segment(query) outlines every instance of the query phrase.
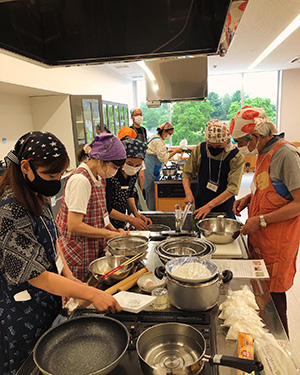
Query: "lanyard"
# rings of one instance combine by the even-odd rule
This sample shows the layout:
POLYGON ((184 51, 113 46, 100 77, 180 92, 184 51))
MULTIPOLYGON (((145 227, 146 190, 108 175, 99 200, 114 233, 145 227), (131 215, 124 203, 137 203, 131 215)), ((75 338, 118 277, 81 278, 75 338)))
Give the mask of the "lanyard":
POLYGON ((211 159, 209 156, 209 182, 216 184, 214 185, 219 185, 220 177, 221 169, 223 160, 220 161, 218 174, 218 178, 216 182, 212 181, 211 176, 211 159))
MULTIPOLYGON (((42 216, 40 216, 40 218, 46 229, 50 239, 55 256, 56 258, 57 256, 56 247, 54 243, 53 238, 49 230, 47 225, 42 216)), ((55 234, 56 238, 58 238, 58 236, 55 224, 54 222, 54 226, 55 234)), ((46 208, 48 212, 49 212, 51 217, 51 221, 54 221, 51 211, 46 208)))

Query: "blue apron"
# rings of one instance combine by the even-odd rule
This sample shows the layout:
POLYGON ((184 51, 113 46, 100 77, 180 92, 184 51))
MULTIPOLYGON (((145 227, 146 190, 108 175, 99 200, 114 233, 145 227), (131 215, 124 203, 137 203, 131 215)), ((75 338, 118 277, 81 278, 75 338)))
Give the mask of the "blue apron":
MULTIPOLYGON (((146 153, 144 163, 145 161, 145 173, 144 171, 145 177, 144 188, 145 190, 149 190, 149 189, 154 182, 159 176, 162 167, 164 163, 160 161, 156 155, 151 155, 147 154, 146 153)), ((149 144, 152 140, 156 139, 160 139, 160 137, 156 136, 158 137, 154 137, 146 144, 149 144)))
MULTIPOLYGON (((213 159, 208 157, 206 150, 206 141, 201 144, 201 163, 198 176, 198 181, 197 188, 195 194, 195 205, 196 209, 202 207, 225 191, 227 189, 228 179, 228 175, 230 171, 230 162, 236 155, 239 151, 237 148, 233 149, 222 162, 221 168, 220 165, 221 161, 213 159), (207 188, 207 184, 209 180, 209 161, 211 164, 211 180, 216 183, 218 180, 219 170, 220 168, 220 172, 219 185, 217 191, 215 192, 207 188)), ((220 205, 213 208, 210 212, 226 212, 228 217, 235 218, 232 210, 235 199, 233 195, 232 197, 220 205)))
MULTIPOLYGON (((0 371, 1 375, 14 375, 33 349, 35 344, 40 336, 49 328, 61 309, 62 305, 62 301, 61 297, 49 293, 41 289, 35 287, 26 282, 16 285, 8 285, 4 272, 0 273, 0 371), (16 302, 13 296, 22 291, 27 291, 32 298, 28 301, 24 301, 16 302)), ((51 272, 58 273, 55 262, 55 252, 48 231, 49 231, 55 244, 56 239, 55 226, 53 218, 47 223, 48 232, 40 218, 32 216, 34 223, 34 233, 38 242, 44 247, 47 258, 51 265, 47 271, 51 272)), ((0 201, 0 207, 14 200, 10 198, 5 200, 0 201)))

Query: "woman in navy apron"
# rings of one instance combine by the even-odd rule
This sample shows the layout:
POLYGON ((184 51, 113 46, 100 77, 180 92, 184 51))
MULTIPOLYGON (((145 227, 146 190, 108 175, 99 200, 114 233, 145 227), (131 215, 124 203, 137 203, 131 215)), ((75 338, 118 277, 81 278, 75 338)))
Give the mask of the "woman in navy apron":
POLYGON ((195 219, 205 218, 211 212, 225 213, 227 217, 236 218, 232 211, 235 198, 239 191, 244 165, 244 157, 232 143, 228 124, 222 122, 218 120, 214 119, 207 123, 205 133, 205 141, 195 147, 185 165, 183 172, 183 184, 186 196, 185 202, 194 202, 195 207, 194 216, 195 219), (191 188, 191 179, 197 175, 197 188, 193 195, 191 188))
POLYGON ((0 181, 0 316, 0 374, 5 375, 14 375, 32 350, 39 337, 49 328, 61 309, 61 296, 87 299, 94 303, 100 311, 119 311, 120 308, 115 299, 106 293, 87 286, 74 278, 66 263, 56 242, 57 238, 57 232, 51 209, 46 197, 57 194, 60 189, 60 180, 61 176, 69 164, 69 159, 64 146, 53 134, 45 132, 29 132, 19 139, 14 148, 6 157, 7 168, 0 181))
POLYGON ((146 199, 147 205, 150 210, 155 210, 155 200, 154 181, 159 179, 160 172, 163 165, 167 163, 169 159, 173 157, 177 153, 181 153, 183 148, 179 147, 174 148, 169 152, 165 145, 164 140, 169 140, 174 131, 173 125, 167 122, 157 127, 157 135, 151 136, 147 144, 148 144, 147 152, 145 158, 145 179, 144 188, 146 195, 146 199))

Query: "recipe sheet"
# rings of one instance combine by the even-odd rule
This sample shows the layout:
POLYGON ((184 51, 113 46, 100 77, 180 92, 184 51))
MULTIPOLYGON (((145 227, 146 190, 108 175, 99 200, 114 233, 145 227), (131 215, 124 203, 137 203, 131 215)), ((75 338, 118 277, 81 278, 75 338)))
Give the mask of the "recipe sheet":
POLYGON ((213 259, 213 262, 217 265, 220 272, 227 270, 231 270, 233 273, 233 278, 245 278, 262 279, 269 278, 269 276, 264 260, 260 259, 252 260, 240 260, 218 259, 213 259))

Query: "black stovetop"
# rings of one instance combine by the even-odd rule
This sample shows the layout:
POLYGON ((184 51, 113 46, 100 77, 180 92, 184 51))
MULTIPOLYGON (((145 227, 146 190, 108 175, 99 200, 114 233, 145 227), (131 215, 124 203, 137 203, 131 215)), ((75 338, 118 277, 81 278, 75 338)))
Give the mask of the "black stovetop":
MULTIPOLYGON (((143 331, 153 325, 166 322, 174 322, 190 324, 201 332, 205 338, 206 342, 206 354, 211 355, 215 353, 216 342, 215 340, 216 336, 214 326, 211 322, 211 317, 209 313, 201 312, 170 311, 166 312, 148 311, 143 311, 138 314, 127 313, 122 311, 121 313, 106 315, 121 321, 129 331, 131 339, 128 350, 116 368, 112 372, 113 375, 143 375, 135 348, 135 344, 138 337, 143 331)), ((32 354, 30 355, 19 370, 17 375, 38 375, 42 374, 35 365, 32 354)), ((93 314, 100 314, 97 310, 87 309, 79 310, 74 311, 71 317, 85 316, 93 314)), ((211 367, 207 362, 200 375, 218 375, 217 366, 211 367)))

